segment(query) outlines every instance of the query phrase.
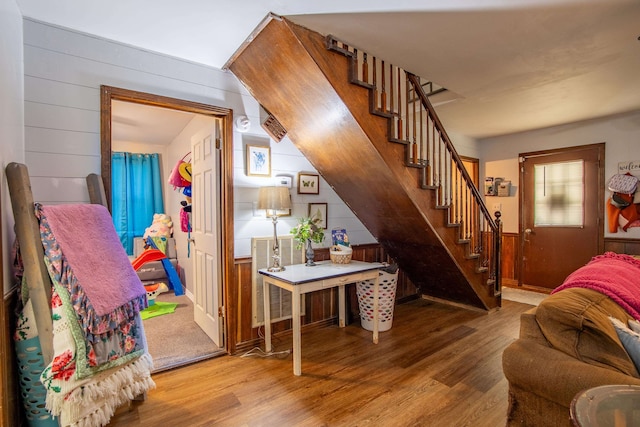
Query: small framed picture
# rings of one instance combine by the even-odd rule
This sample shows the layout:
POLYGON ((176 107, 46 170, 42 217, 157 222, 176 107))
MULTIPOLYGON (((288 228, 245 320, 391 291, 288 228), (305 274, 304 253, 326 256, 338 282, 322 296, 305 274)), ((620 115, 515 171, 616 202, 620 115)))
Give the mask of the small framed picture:
POLYGON ((246 145, 247 176, 262 176, 266 177, 271 176, 271 168, 270 147, 266 146, 246 145))
POLYGON ((292 181, 293 177, 289 175, 276 175, 275 186, 280 187, 284 187, 291 188, 292 186, 292 181))
POLYGON ((317 218, 320 219, 318 225, 324 229, 327 229, 327 203, 308 203, 309 211, 309 217, 313 219, 317 218))
POLYGON ((298 175, 298 194, 319 194, 319 175, 316 174, 300 173, 298 175))

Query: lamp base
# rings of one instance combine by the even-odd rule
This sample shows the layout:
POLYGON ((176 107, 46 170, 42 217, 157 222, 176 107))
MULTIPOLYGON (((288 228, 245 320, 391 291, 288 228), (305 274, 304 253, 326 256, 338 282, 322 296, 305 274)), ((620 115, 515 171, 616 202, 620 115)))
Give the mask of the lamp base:
POLYGON ((285 270, 285 267, 283 266, 272 266, 267 269, 267 271, 272 272, 280 272, 285 270))

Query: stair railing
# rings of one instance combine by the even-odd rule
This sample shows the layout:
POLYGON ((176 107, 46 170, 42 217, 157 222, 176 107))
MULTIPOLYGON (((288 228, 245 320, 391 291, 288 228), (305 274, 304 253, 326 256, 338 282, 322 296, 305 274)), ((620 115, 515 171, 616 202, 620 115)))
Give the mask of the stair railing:
POLYGON ((494 296, 501 294, 500 271, 501 229, 500 215, 496 212, 496 219, 492 218, 477 188, 474 184, 437 115, 429 97, 447 90, 423 79, 418 76, 338 40, 332 36, 327 36, 327 48, 350 57, 350 82, 369 88, 371 113, 389 118, 388 140, 405 145, 405 166, 422 169, 420 187, 435 190, 437 207, 448 210, 448 224, 459 228, 459 242, 468 244, 468 257, 478 259, 478 270, 489 273, 488 281, 493 287, 494 296), (429 87, 429 94, 425 92, 424 87, 429 87))

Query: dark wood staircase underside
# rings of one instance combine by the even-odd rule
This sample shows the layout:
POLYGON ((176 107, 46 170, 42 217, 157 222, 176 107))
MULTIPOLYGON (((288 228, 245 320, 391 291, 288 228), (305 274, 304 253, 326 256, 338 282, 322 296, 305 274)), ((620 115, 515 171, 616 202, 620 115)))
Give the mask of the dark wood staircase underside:
POLYGON ((406 146, 389 142, 389 119, 371 113, 368 88, 350 83, 348 58, 327 49, 324 36, 271 14, 226 65, 245 86, 254 98, 280 122, 295 145, 395 260, 416 286, 427 296, 483 309, 491 309, 500 305, 500 297, 494 295, 486 271, 481 271, 465 245, 460 243, 458 228, 448 222, 447 208, 437 207, 436 189, 422 189, 420 183, 421 168, 405 166, 406 146))

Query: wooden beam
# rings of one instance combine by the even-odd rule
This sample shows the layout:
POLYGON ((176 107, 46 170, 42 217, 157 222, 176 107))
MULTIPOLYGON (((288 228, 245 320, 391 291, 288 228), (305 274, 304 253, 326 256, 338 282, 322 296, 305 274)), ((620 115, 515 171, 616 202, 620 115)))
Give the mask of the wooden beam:
POLYGON ((32 304, 44 361, 46 366, 53 358, 53 344, 52 315, 50 306, 51 296, 51 284, 49 275, 44 264, 44 252, 40 237, 39 225, 34 210, 34 202, 27 167, 23 164, 12 162, 6 166, 6 173, 11 200, 15 223, 15 229, 24 265, 24 274, 32 304))

